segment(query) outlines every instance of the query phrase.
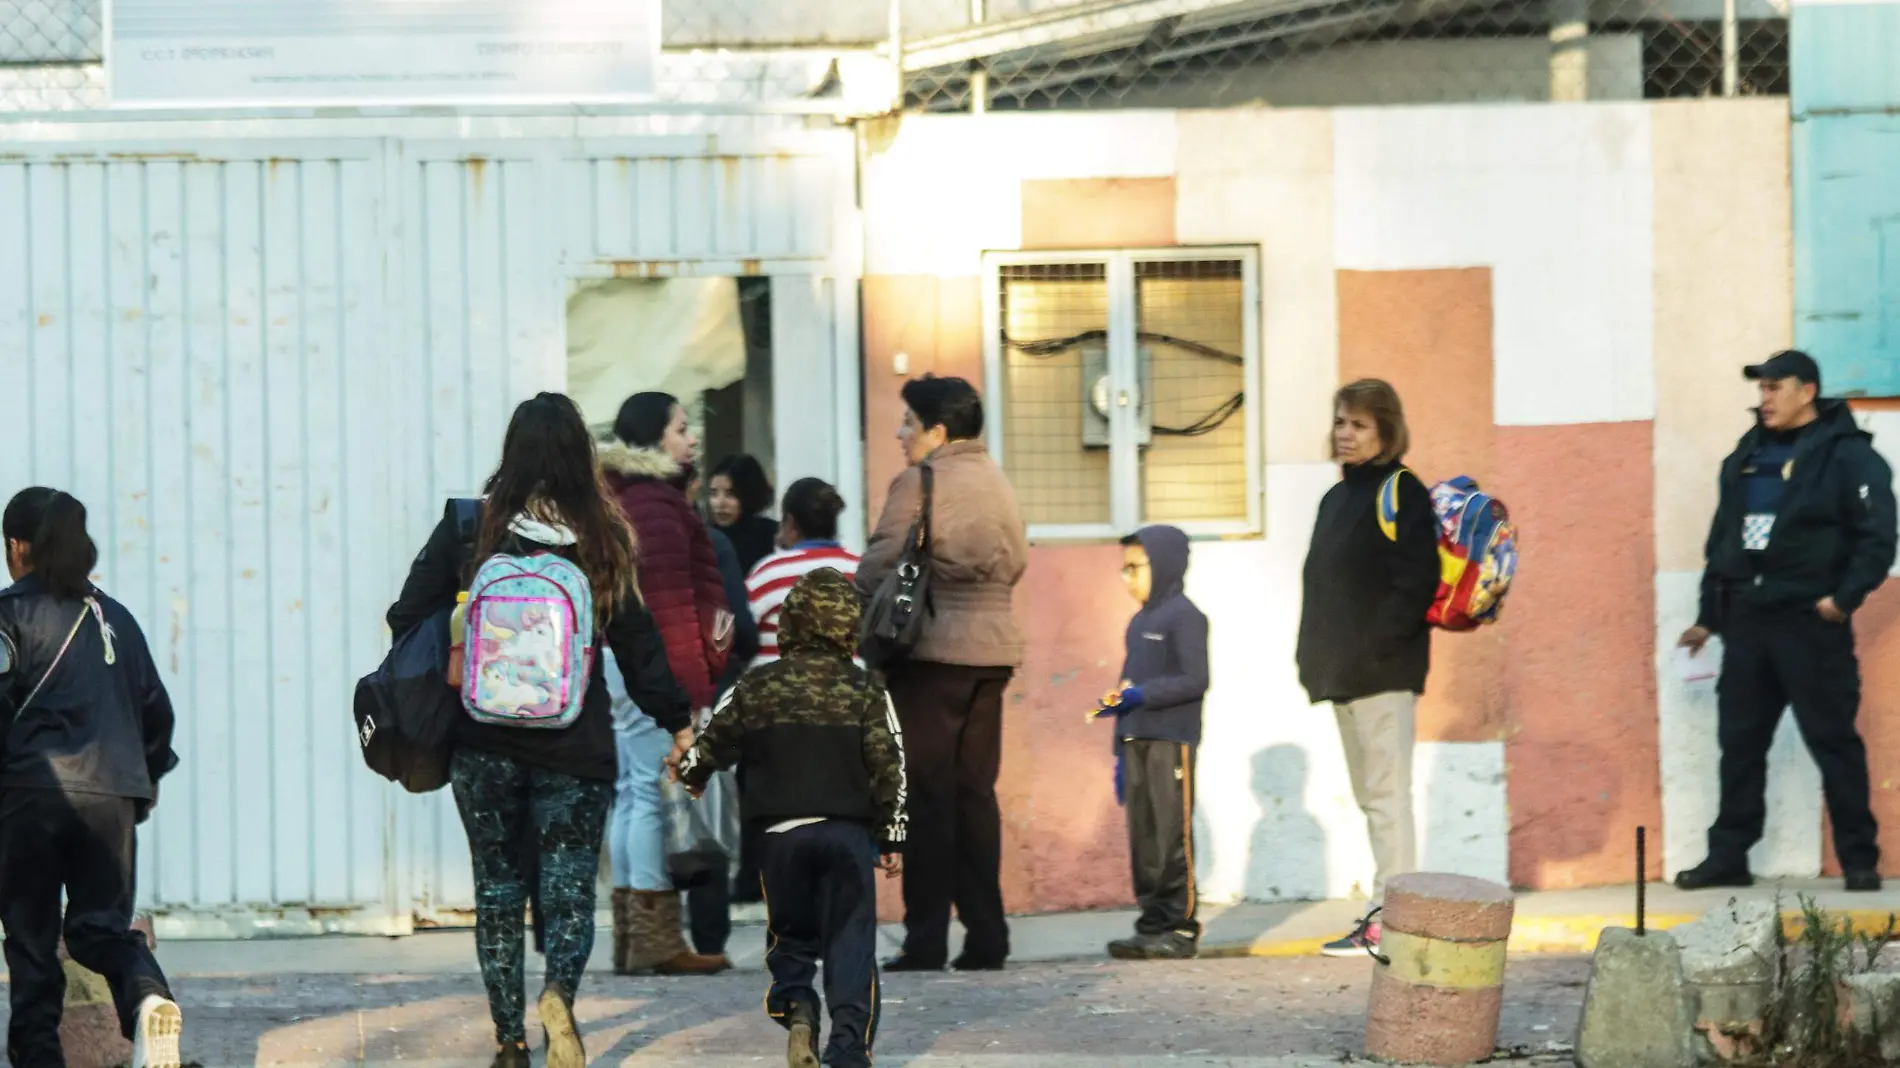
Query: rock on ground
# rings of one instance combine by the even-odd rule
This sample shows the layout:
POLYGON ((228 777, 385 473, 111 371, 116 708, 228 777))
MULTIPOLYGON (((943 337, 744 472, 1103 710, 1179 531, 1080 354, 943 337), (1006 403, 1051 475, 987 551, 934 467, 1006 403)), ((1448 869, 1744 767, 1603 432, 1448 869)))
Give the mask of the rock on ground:
POLYGON ((1853 1037, 1874 1042, 1877 1046, 1882 1061, 1889 1064, 1900 1064, 1900 973, 1875 972, 1849 976, 1843 983, 1843 1014, 1848 1034, 1853 1037))
POLYGON ((1580 1068, 1695 1068, 1698 1059, 1692 1039, 1693 1007, 1683 979, 1680 947, 1667 932, 1651 932, 1641 936, 1626 928, 1605 928, 1595 954, 1576 1046, 1576 1060, 1580 1068))
POLYGON ((1780 961, 1777 946, 1780 916, 1773 902, 1764 900, 1741 901, 1731 897, 1727 903, 1712 909, 1697 920, 1672 931, 1681 947, 1683 972, 1696 1013, 1695 1032, 1699 1058, 1706 1063, 1726 1063, 1762 1053, 1766 1027, 1765 1017, 1778 977, 1780 961))

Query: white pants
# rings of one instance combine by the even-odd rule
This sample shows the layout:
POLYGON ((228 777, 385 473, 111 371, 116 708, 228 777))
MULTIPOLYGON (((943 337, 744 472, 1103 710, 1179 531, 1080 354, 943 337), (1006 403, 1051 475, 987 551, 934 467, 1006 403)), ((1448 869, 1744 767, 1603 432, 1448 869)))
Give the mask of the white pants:
POLYGON ((1335 704, 1334 708, 1356 801, 1364 814, 1376 868, 1370 903, 1381 906, 1389 877, 1414 871, 1417 862, 1412 790, 1412 766, 1417 695, 1402 692, 1381 694, 1355 701, 1335 704))

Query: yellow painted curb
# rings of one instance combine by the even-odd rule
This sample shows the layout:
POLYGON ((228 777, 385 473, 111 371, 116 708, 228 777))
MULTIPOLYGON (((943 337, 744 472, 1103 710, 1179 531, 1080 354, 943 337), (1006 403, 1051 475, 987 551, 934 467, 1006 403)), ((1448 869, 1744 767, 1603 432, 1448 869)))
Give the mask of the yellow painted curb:
MULTIPOLYGON (((1634 913, 1589 915, 1517 917, 1508 944, 1508 953, 1515 955, 1573 955, 1593 953, 1602 930, 1611 927, 1634 928, 1634 913)), ((1265 934, 1249 943, 1202 946, 1198 955, 1203 958, 1285 958, 1317 955, 1329 939, 1317 938, 1279 940, 1265 934)), ((1883 909, 1828 910, 1827 917, 1836 922, 1847 919, 1856 935, 1874 935, 1886 930, 1891 913, 1883 909)), ((1652 930, 1666 930, 1697 920, 1697 914, 1667 913, 1646 916, 1646 926, 1652 930)), ((1783 930, 1789 939, 1798 938, 1803 927, 1802 914, 1797 910, 1782 911, 1783 930)), ((1397 937, 1399 932, 1387 932, 1387 940, 1397 937)))
POLYGON ((1226 945, 1202 946, 1197 955, 1202 958, 1220 959, 1227 958, 1282 958, 1318 956, 1321 950, 1331 939, 1319 938, 1276 940, 1265 936, 1252 942, 1226 945))
POLYGON ((1483 989, 1497 986, 1503 982, 1507 951, 1505 942, 1460 942, 1428 937, 1387 929, 1383 935, 1379 951, 1390 960, 1389 976, 1407 983, 1449 989, 1483 989))
MULTIPOLYGON (((1515 920, 1509 942, 1509 952, 1520 954, 1586 954, 1594 951, 1602 930, 1611 927, 1635 928, 1635 913, 1555 917, 1520 917, 1515 920)), ((1665 930, 1691 922, 1698 918, 1697 914, 1678 913, 1674 914, 1653 914, 1646 917, 1646 928, 1652 930, 1665 930)))

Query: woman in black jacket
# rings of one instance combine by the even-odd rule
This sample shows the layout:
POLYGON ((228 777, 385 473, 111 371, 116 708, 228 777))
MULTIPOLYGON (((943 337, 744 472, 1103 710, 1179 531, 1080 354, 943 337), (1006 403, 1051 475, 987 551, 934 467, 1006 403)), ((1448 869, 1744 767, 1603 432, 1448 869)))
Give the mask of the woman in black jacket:
POLYGON ((736 551, 742 577, 748 576, 759 562, 778 549, 779 523, 765 513, 774 501, 774 489, 759 461, 746 453, 723 458, 712 470, 708 503, 715 527, 729 539, 736 551))
MULTIPOLYGON (((1301 682, 1313 702, 1333 704, 1356 800, 1364 813, 1376 868, 1370 905, 1379 907, 1389 877, 1414 870, 1416 863, 1416 836, 1411 791, 1416 699, 1424 690, 1430 660, 1430 631, 1426 619, 1439 582, 1438 526, 1429 489, 1401 463, 1410 443, 1400 399, 1389 383, 1362 379, 1337 391, 1331 447, 1343 478, 1321 501, 1303 574, 1304 594, 1296 657, 1301 682)), ((1324 947, 1334 957, 1360 954, 1379 943, 1381 928, 1368 917, 1353 933, 1324 947)))
MULTIPOLYGON (((599 854, 614 797, 617 757, 604 670, 596 657, 579 717, 562 729, 488 725, 467 718, 459 723, 450 780, 470 844, 475 885, 477 951, 499 1045, 495 1068, 527 1068, 524 974, 524 908, 538 888, 546 961, 546 985, 537 1005, 547 1038, 549 1068, 584 1068, 585 1055, 571 1009, 593 942, 599 854)), ((501 465, 487 482, 482 522, 472 550, 459 539, 453 514, 446 514, 425 545, 386 620, 398 635, 454 603, 479 562, 497 554, 555 553, 576 563, 592 585, 599 648, 603 640, 621 669, 629 698, 682 746, 692 742, 689 700, 670 672, 659 634, 638 593, 633 536, 599 477, 593 441, 576 406, 566 396, 544 393, 519 405, 504 438, 501 465)))
POLYGON ((133 930, 136 824, 145 821, 157 798, 157 782, 179 762, 171 749, 174 713, 139 626, 127 610, 90 583, 98 552, 86 529, 86 510, 78 500, 56 489, 32 488, 15 495, 0 518, 12 586, 0 592, 0 924, 5 926, 11 1005, 7 1051, 13 1065, 63 1064, 59 1032, 65 981, 57 950, 62 933, 73 961, 107 978, 125 1036, 133 1041, 132 1068, 177 1068, 182 1017, 145 937, 133 930))

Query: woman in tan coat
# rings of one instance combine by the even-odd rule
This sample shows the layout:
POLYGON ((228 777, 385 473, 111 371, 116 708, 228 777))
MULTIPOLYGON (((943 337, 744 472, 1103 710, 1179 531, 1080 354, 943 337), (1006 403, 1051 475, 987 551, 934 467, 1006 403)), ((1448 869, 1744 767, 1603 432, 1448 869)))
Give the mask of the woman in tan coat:
POLYGON ((895 568, 922 501, 921 463, 934 470, 931 604, 921 640, 907 660, 888 669, 888 685, 905 736, 911 821, 904 885, 907 936, 901 954, 885 966, 892 971, 932 971, 945 967, 952 905, 967 931, 962 951, 952 965, 960 970, 1000 970, 1010 950, 1000 888, 1000 814, 994 789, 1000 767, 1003 694, 1023 655, 1023 637, 1012 610, 1012 591, 1027 567, 1027 539, 1011 483, 981 442, 984 420, 981 398, 965 379, 925 377, 903 386, 906 410, 899 436, 910 466, 897 478, 857 571, 856 583, 868 597, 895 568))

